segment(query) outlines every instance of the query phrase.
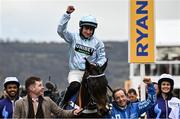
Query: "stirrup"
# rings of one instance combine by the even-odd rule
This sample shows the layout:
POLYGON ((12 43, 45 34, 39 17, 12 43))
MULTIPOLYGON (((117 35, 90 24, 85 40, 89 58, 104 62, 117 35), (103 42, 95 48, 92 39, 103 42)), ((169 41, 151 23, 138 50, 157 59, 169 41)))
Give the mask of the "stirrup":
POLYGON ((59 100, 61 101, 59 101, 59 105, 62 109, 64 107, 65 103, 65 101, 64 100, 67 89, 61 92, 59 100))

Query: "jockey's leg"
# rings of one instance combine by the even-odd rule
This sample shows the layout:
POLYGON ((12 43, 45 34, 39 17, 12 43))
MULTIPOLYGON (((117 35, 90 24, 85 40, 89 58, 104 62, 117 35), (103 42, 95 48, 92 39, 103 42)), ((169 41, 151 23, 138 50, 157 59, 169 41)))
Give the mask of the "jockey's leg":
POLYGON ((62 104, 65 105, 67 102, 68 104, 69 99, 75 94, 77 93, 80 88, 80 84, 81 85, 79 82, 75 81, 73 81, 73 83, 72 81, 68 87, 63 100, 62 104))

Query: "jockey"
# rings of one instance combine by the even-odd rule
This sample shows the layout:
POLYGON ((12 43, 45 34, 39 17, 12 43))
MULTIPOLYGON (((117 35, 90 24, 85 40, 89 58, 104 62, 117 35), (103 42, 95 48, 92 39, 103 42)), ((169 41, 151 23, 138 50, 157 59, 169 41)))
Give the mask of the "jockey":
POLYGON ((67 26, 68 22, 70 19, 71 13, 75 10, 74 6, 68 6, 67 9, 66 13, 62 16, 60 23, 58 26, 58 30, 57 31, 61 38, 63 38, 69 45, 69 65, 70 71, 68 75, 68 81, 70 85, 68 87, 63 100, 61 106, 68 102, 69 99, 75 94, 76 94, 80 87, 80 83, 81 83, 85 68, 85 59, 83 58, 87 58, 91 63, 95 65, 102 66, 106 61, 107 60, 105 56, 105 48, 103 42, 97 39, 94 35, 95 29, 96 29, 98 24, 97 23, 96 18, 92 16, 91 15, 82 17, 82 18, 79 23, 80 28, 79 33, 72 33, 68 31, 67 30, 67 26))

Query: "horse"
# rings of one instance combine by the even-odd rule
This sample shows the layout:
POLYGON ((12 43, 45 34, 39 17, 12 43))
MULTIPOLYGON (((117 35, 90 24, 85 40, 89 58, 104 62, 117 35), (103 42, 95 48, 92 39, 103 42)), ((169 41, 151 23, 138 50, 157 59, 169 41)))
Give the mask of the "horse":
MULTIPOLYGON (((80 112, 79 117, 93 118, 97 117, 99 118, 105 116, 108 112, 109 111, 108 104, 109 100, 108 102, 107 90, 108 82, 104 73, 105 70, 107 65, 107 61, 105 62, 103 66, 98 66, 92 65, 86 58, 85 67, 85 72, 83 76, 81 86, 76 98, 74 101, 70 101, 69 106, 70 106, 74 108, 81 108, 83 109, 81 113, 80 112)), ((66 110, 68 107, 67 105, 66 110)))

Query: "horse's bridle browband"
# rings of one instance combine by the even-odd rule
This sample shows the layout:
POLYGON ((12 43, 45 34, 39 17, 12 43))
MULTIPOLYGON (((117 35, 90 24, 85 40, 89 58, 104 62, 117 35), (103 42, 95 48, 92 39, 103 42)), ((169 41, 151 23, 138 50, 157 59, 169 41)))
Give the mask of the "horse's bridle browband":
POLYGON ((94 78, 98 78, 104 76, 105 76, 104 72, 103 74, 97 75, 90 75, 85 79, 94 78))
MULTIPOLYGON (((106 75, 104 74, 106 73, 103 73, 99 75, 90 75, 85 79, 94 78, 98 78, 106 75)), ((112 93, 113 91, 113 90, 107 83, 107 86, 112 93)))

